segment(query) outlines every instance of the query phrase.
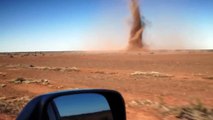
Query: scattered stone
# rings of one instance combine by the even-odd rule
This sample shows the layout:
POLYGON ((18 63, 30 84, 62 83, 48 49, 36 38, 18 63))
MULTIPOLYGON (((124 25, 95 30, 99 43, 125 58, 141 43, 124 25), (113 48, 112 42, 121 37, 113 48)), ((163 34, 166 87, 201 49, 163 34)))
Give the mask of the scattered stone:
POLYGON ((46 79, 40 79, 42 80, 38 81, 39 82, 43 84, 43 85, 47 85, 50 84, 48 80, 46 79))
POLYGON ((149 72, 146 72, 136 71, 132 73, 129 75, 134 76, 139 76, 137 75, 145 76, 158 77, 174 77, 171 75, 162 73, 153 71, 149 72))
POLYGON ((7 86, 6 84, 0 84, 0 88, 3 88, 7 86))
POLYGON ((62 84, 61 86, 58 86, 57 89, 62 89, 63 88, 62 84))

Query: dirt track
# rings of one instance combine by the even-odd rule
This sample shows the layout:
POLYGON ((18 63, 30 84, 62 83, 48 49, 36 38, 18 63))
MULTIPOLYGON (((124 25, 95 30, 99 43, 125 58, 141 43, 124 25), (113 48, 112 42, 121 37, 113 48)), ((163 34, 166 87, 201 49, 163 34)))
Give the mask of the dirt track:
MULTIPOLYGON (((125 98, 127 109, 127 120, 160 120, 164 118, 175 119, 174 116, 163 116, 160 112, 149 105, 145 106, 137 104, 137 101, 149 101, 157 103, 164 101, 164 103, 170 106, 180 106, 188 104, 195 100, 199 100, 205 105, 213 108, 213 52, 209 51, 155 51, 151 52, 112 52, 114 53, 106 52, 69 52, 47 53, 32 53, 4 54, 0 54, 0 84, 6 84, 5 87, 0 88, 0 97, 17 97, 28 96, 33 97, 40 94, 63 89, 90 88, 102 88, 118 90, 125 98), (33 84, 15 84, 8 81, 18 78, 19 77, 28 78, 37 80, 42 79, 48 80, 51 85, 33 84)), ((14 119, 15 116, 11 117, 5 113, 0 113, 0 119, 14 119)))

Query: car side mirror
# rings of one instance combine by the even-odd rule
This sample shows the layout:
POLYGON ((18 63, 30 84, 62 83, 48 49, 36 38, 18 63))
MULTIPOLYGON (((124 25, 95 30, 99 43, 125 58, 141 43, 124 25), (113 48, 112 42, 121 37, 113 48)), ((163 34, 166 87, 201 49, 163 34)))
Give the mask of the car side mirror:
POLYGON ((64 91, 46 94, 37 97, 30 101, 21 112, 19 116, 18 115, 17 120, 126 120, 126 117, 125 106, 123 98, 120 93, 110 90, 106 90, 97 89, 93 90, 84 90, 64 91))

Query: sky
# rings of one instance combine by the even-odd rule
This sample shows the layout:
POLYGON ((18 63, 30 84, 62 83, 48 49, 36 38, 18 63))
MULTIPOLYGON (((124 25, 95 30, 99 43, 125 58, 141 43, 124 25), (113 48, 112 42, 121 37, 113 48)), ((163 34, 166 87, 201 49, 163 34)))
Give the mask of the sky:
MULTIPOLYGON (((11 52, 34 51, 69 51, 76 50, 74 51, 83 50, 116 50, 125 49, 128 43, 129 33, 132 21, 129 6, 129 0, 0 0, 0 52, 11 52)), ((140 6, 141 14, 144 16, 146 25, 144 35, 143 33, 144 44, 151 49, 213 49, 213 0, 140 0, 140 6)))

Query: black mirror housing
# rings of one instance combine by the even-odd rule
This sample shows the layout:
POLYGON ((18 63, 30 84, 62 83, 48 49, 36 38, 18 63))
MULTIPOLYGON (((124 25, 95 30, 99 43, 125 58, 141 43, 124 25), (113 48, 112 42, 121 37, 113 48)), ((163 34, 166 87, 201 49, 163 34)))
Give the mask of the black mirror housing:
MULTIPOLYGON (((88 89, 86 90, 73 90, 56 92, 42 95, 36 97, 29 102, 20 113, 16 120, 52 120, 48 114, 48 106, 53 100, 53 99, 64 96, 71 95, 91 94, 97 94, 101 95, 105 97, 109 105, 112 114, 113 120, 126 120, 126 115, 124 99, 123 98, 119 92, 111 90, 99 89, 88 89)), ((58 117, 56 120, 60 120, 58 117)))

